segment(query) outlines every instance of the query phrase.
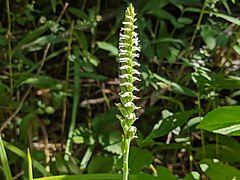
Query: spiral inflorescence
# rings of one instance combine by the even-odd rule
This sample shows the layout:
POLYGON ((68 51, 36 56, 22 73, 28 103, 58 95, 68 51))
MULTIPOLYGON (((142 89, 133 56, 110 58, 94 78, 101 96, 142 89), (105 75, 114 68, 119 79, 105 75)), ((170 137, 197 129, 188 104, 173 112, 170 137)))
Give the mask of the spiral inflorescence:
POLYGON ((119 61, 120 65, 119 69, 120 91, 119 95, 121 103, 118 103, 117 106, 122 115, 117 115, 118 120, 119 119, 125 135, 129 132, 133 132, 130 134, 136 134, 132 131, 136 131, 136 128, 132 125, 137 118, 135 112, 136 109, 140 108, 134 105, 134 100, 139 98, 132 93, 139 90, 134 86, 134 81, 141 81, 137 76, 141 74, 134 68, 140 66, 140 65, 136 60, 139 56, 140 49, 139 45, 138 35, 134 30, 138 27, 134 24, 136 20, 134 8, 131 3, 125 11, 125 18, 123 22, 123 26, 121 29, 119 41, 119 61))

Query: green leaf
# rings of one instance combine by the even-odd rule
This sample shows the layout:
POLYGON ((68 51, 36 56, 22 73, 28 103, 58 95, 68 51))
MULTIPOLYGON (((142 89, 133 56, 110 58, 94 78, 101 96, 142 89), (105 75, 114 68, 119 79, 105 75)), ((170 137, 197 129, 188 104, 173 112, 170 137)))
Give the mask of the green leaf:
POLYGON ((83 11, 78 8, 74 8, 70 7, 69 9, 68 7, 68 11, 72 14, 79 18, 80 19, 87 19, 88 18, 84 11, 83 11))
POLYGON ((89 46, 87 38, 84 32, 80 31, 74 31, 74 34, 77 39, 79 45, 83 50, 87 51, 89 46))
POLYGON ((182 179, 185 180, 200 180, 200 174, 199 173, 195 171, 191 171, 191 173, 189 173, 182 179))
MULTIPOLYGON (((27 158, 27 154, 17 147, 12 145, 12 144, 9 143, 5 141, 3 143, 6 148, 12 152, 20 157, 21 157, 26 160, 27 158)), ((49 176, 52 174, 48 172, 47 172, 43 166, 37 161, 33 159, 32 158, 33 165, 35 168, 45 176, 49 176)))
POLYGON ((142 149, 137 147, 131 147, 130 151, 129 164, 130 173, 135 174, 140 173, 143 168, 145 167, 147 168, 151 164, 153 160, 153 156, 151 152, 146 149, 142 149))
POLYGON ((203 172, 206 173, 207 176, 214 180, 229 180, 240 179, 240 171, 235 168, 228 165, 224 164, 216 159, 211 160, 207 159, 208 160, 203 160, 200 162, 200 166, 203 172))
POLYGON ((156 168, 158 175, 159 176, 161 180, 177 180, 177 179, 172 173, 172 172, 165 167, 161 166, 157 166, 156 168))
MULTIPOLYGON (((218 158, 221 162, 234 163, 240 162, 240 143, 232 137, 228 136, 220 135, 218 135, 218 153, 216 153, 216 144, 207 144, 205 145, 206 151, 207 153, 204 155, 201 147, 196 148, 196 152, 194 156, 195 159, 200 159, 207 158, 211 159, 219 157, 218 158)), ((209 134, 209 138, 211 139, 215 139, 217 135, 211 134, 211 137, 209 134)))
POLYGON ((239 19, 232 16, 226 15, 221 13, 211 12, 213 14, 218 17, 222 18, 230 22, 239 26, 240 26, 240 20, 239 19))
POLYGON ((192 23, 192 19, 185 17, 181 17, 177 19, 177 22, 185 25, 188 25, 192 23))
POLYGON ((33 176, 32 165, 32 161, 29 148, 27 150, 27 155, 28 169, 28 178, 29 180, 33 180, 33 176))
POLYGON ((103 113, 96 115, 96 117, 94 117, 92 125, 93 129, 96 131, 104 132, 106 129, 107 128, 112 125, 112 124, 117 122, 116 117, 117 109, 115 108, 111 108, 111 109, 103 113))
POLYGON ((240 106, 224 106, 226 107, 221 107, 210 112, 206 115, 197 127, 198 128, 207 130, 212 132, 221 134, 226 135, 240 136, 240 106))
POLYGON ((111 44, 107 42, 102 41, 98 41, 96 42, 99 48, 110 52, 112 55, 117 56, 118 54, 118 48, 111 44))
POLYGON ((239 147, 238 149, 234 149, 233 147, 227 145, 221 144, 218 146, 219 150, 218 151, 218 155, 216 155, 216 144, 206 144, 205 147, 206 153, 207 151, 206 155, 203 154, 202 147, 200 147, 196 148, 196 154, 194 155, 195 159, 199 159, 198 160, 205 158, 211 158, 211 159, 219 157, 219 161, 220 160, 224 162, 232 163, 236 163, 240 161, 240 156, 239 158, 240 153, 239 152, 239 147))
POLYGON ((184 42, 180 39, 171 38, 165 37, 161 38, 158 38, 160 39, 152 40, 153 41, 149 42, 149 45, 151 43, 152 44, 159 43, 163 43, 163 44, 168 42, 177 43, 178 43, 184 46, 184 42))
POLYGON ((168 90, 172 91, 178 94, 181 94, 192 97, 196 97, 196 93, 190 89, 185 87, 181 86, 178 84, 174 82, 172 82, 156 74, 154 74, 154 76, 157 80, 162 81, 157 83, 159 86, 163 86, 164 87, 168 90), (162 82, 165 84, 160 83, 162 82), (168 87, 165 87, 166 86, 168 87))
POLYGON ((150 11, 149 14, 151 14, 155 16, 161 18, 159 19, 168 20, 177 28, 183 27, 182 26, 182 24, 178 23, 175 17, 170 13, 169 12, 162 9, 154 9, 150 11))
POLYGON ((161 9, 169 3, 167 0, 160 0, 162 1, 156 0, 150 0, 144 5, 144 9, 143 7, 142 12, 148 11, 152 11, 153 9, 156 10, 154 9, 158 10, 161 9))
POLYGON ((59 90, 63 88, 63 84, 61 83, 49 76, 35 76, 37 77, 31 76, 33 77, 30 77, 22 81, 19 86, 23 85, 24 84, 28 84, 32 85, 37 88, 47 88, 52 89, 59 90))
POLYGON ((3 143, 3 141, 0 133, 0 156, 1 164, 2 164, 6 179, 7 180, 12 180, 12 176, 10 168, 8 161, 8 160, 5 149, 3 143))
POLYGON ((108 173, 112 171, 113 165, 113 158, 109 156, 94 156, 92 160, 90 162, 88 166, 88 173, 108 173))
POLYGON ((154 127, 152 131, 147 137, 144 141, 152 139, 158 137, 163 136, 167 134, 176 128, 182 125, 188 121, 188 119, 196 113, 196 110, 191 110, 189 111, 180 112, 173 114, 175 115, 170 115, 165 118, 161 119, 154 127))
POLYGON ((219 90, 227 89, 232 90, 238 90, 240 85, 240 77, 234 76, 226 76, 225 74, 221 73, 211 73, 211 81, 209 82, 212 87, 214 87, 219 90))
POLYGON ((234 45, 233 48, 236 53, 238 53, 239 56, 240 54, 240 45, 234 45))
POLYGON ((17 45, 13 50, 13 55, 15 52, 15 51, 20 49, 21 45, 32 41, 34 40, 47 31, 49 28, 50 27, 49 24, 46 24, 37 28, 33 31, 30 31, 17 45))
POLYGON ((32 122, 34 123, 34 126, 38 126, 38 121, 35 120, 38 118, 36 112, 32 111, 34 112, 27 113, 26 116, 25 114, 21 120, 20 125, 20 131, 19 136, 20 134, 20 139, 27 143, 28 133, 29 124, 32 122))
POLYGON ((50 0, 53 12, 55 13, 56 12, 57 0, 50 0))
POLYGON ((122 154, 121 147, 122 133, 121 135, 120 131, 114 131, 106 132, 105 130, 105 133, 99 136, 99 143, 103 146, 105 150, 114 154, 122 155, 120 154, 122 154))
MULTIPOLYGON (((234 163, 240 162, 240 143, 232 137, 228 136, 220 135, 218 135, 218 153, 216 153, 216 144, 206 144, 206 152, 208 152, 204 155, 202 151, 202 147, 200 147, 196 148, 196 152, 194 156, 195 159, 200 159, 207 158, 211 159, 219 157, 218 158, 221 162, 234 163)), ((214 134, 213 134, 208 138, 213 139, 215 139, 216 138, 214 134)))
POLYGON ((42 47, 49 43, 52 44, 56 44, 67 41, 62 36, 50 35, 45 35, 47 36, 42 36, 28 43, 26 43, 20 46, 21 50, 23 50, 27 49, 28 53, 29 52, 40 50, 42 49, 42 47))
POLYGON ((68 170, 64 160, 61 154, 59 153, 55 155, 56 161, 55 162, 57 171, 62 174, 67 174, 68 172, 68 170))
POLYGON ((217 32, 209 28, 204 28, 201 32, 201 36, 202 36, 204 41, 207 45, 210 50, 213 50, 215 48, 216 44, 216 40, 215 36, 217 35, 217 32))

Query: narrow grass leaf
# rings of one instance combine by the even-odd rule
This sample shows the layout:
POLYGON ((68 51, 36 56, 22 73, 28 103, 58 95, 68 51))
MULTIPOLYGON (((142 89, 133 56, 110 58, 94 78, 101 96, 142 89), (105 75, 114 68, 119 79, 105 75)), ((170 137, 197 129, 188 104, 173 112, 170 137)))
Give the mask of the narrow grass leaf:
POLYGON ((3 143, 3 141, 0 133, 0 157, 3 168, 6 178, 6 180, 12 180, 12 177, 10 168, 7 157, 6 153, 3 143))
POLYGON ((27 150, 27 154, 28 168, 28 178, 29 180, 33 180, 32 164, 32 161, 29 148, 27 150))
MULTIPOLYGON (((5 141, 3 141, 4 146, 9 150, 20 157, 26 160, 27 160, 27 154, 23 151, 17 147, 5 141)), ((43 166, 37 161, 33 159, 32 158, 33 165, 35 168, 45 176, 50 176, 51 174, 52 173, 47 172, 43 166)))

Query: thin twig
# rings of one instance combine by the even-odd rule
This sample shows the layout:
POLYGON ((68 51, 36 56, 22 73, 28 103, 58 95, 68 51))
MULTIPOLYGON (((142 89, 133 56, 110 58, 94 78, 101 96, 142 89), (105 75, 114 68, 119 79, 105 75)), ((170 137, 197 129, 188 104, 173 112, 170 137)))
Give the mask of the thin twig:
POLYGON ((48 147, 48 142, 49 144, 48 138, 48 134, 44 123, 42 119, 40 119, 40 127, 41 127, 44 139, 44 152, 46 157, 45 159, 46 169, 49 173, 50 172, 50 168, 48 164, 49 164, 50 160, 50 153, 48 147))
MULTIPOLYGON (((66 70, 65 82, 66 84, 65 88, 65 92, 67 95, 68 87, 69 77, 70 65, 70 61, 69 63, 71 54, 72 38, 74 26, 74 20, 71 24, 70 29, 70 34, 68 44, 67 58, 65 59, 67 59, 66 70)), ((67 111, 67 96, 65 96, 64 99, 63 105, 62 120, 61 118, 62 122, 62 127, 61 131, 63 135, 65 127, 65 122, 67 111)))
POLYGON ((12 48, 11 41, 12 37, 11 26, 11 20, 10 11, 9 0, 6 0, 6 6, 8 23, 6 35, 6 37, 8 44, 8 52, 9 68, 9 74, 10 84, 10 88, 11 96, 13 96, 13 78, 12 63, 12 48))
POLYGON ((15 116, 16 118, 16 116, 19 112, 20 111, 25 100, 30 93, 31 92, 31 88, 28 88, 26 93, 24 95, 18 107, 12 115, 4 122, 0 128, 0 134, 3 130, 3 129, 7 128, 6 127, 11 121, 15 116))

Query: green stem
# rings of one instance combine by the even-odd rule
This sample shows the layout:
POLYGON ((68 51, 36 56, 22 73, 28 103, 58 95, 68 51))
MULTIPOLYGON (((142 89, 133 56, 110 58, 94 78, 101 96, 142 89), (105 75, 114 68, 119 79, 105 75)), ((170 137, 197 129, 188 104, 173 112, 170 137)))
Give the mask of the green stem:
POLYGON ((67 110, 67 93, 68 89, 69 75, 70 62, 69 61, 71 54, 72 37, 74 25, 74 22, 72 22, 70 28, 70 36, 68 41, 68 45, 67 60, 66 69, 65 84, 66 82, 65 91, 65 95, 66 93, 63 104, 62 121, 62 135, 64 132, 65 126, 65 122, 67 110))
POLYGON ((219 134, 216 134, 216 157, 219 158, 219 134))
MULTIPOLYGON (((74 97, 73 102, 74 106, 73 106, 71 123, 69 129, 68 136, 65 153, 65 160, 68 160, 69 157, 71 153, 70 154, 70 149, 72 137, 73 135, 73 131, 75 127, 76 117, 77 111, 77 107, 79 96, 80 95, 76 94, 79 89, 79 81, 78 77, 74 73, 74 97), (77 80, 78 82, 76 82, 77 80)), ((66 80, 65 78, 66 84, 65 93, 67 94, 68 85, 69 77, 69 71, 71 51, 72 43, 72 37, 74 26, 74 21, 72 21, 70 28, 70 35, 68 45, 68 53, 66 69, 66 80)), ((64 132, 65 122, 67 107, 67 96, 65 96, 64 102, 64 106, 62 118, 62 133, 64 132)), ((78 60, 78 59, 75 61, 74 72, 75 73, 76 73, 76 64, 78 60)))
POLYGON ((130 145, 131 139, 128 138, 127 135, 124 135, 123 142, 124 149, 123 152, 123 180, 128 180, 129 172, 128 162, 129 158, 130 145))
POLYGON ((190 43, 187 53, 186 57, 187 56, 188 58, 191 48, 192 44, 193 46, 194 39, 195 41, 196 35, 197 33, 200 28, 201 23, 203 18, 204 12, 205 9, 207 4, 207 0, 205 0, 200 14, 198 21, 196 25, 196 28, 195 29, 192 37, 190 43))
POLYGON ((10 87, 11 97, 13 94, 13 79, 12 64, 12 51, 11 40, 12 36, 11 29, 11 20, 10 11, 9 0, 6 0, 6 4, 7 16, 8 23, 6 36, 8 43, 8 52, 9 68, 9 75, 10 83, 10 87))
POLYGON ((206 151, 205 142, 205 138, 204 131, 202 130, 200 131, 201 135, 201 140, 203 155, 203 157, 206 158, 206 151))
MULTIPOLYGON (((184 56, 188 58, 189 54, 190 54, 191 48, 193 44, 196 37, 197 33, 200 28, 201 23, 203 18, 204 13, 206 13, 205 10, 207 4, 207 0, 205 0, 199 16, 198 23, 197 21, 196 27, 192 36, 189 47, 186 53, 186 56, 184 56)), ((179 69, 179 74, 177 80, 178 83, 181 77, 182 77, 182 73, 183 73, 185 69, 185 65, 182 65, 180 71, 179 69)))
MULTIPOLYGON (((205 141, 205 137, 204 132, 202 129, 200 132, 201 134, 201 138, 202 148, 204 159, 206 156, 206 152, 205 141)), ((198 100, 197 98, 198 112, 199 118, 201 118, 201 102, 200 95, 200 91, 198 91, 198 100)))

